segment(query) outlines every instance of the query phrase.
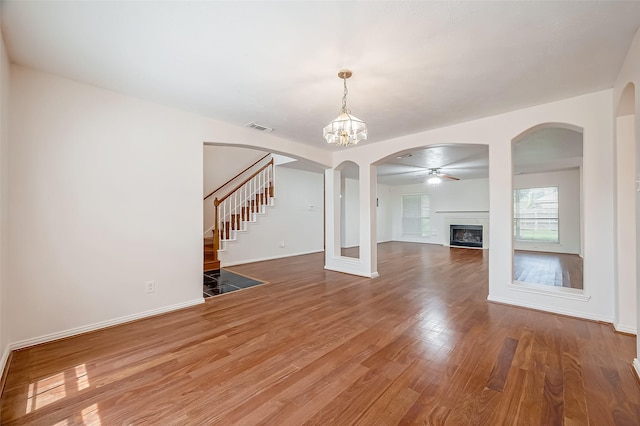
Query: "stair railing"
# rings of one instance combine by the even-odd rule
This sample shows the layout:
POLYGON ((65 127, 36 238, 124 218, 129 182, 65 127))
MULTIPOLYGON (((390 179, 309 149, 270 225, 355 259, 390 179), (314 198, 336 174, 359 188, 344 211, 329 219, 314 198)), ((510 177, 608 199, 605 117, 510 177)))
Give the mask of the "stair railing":
POLYGON ((271 160, 254 172, 243 181, 222 197, 214 199, 215 213, 215 218, 213 234, 214 242, 214 261, 218 261, 218 251, 222 248, 221 244, 234 239, 236 231, 246 230, 246 222, 255 222, 256 214, 264 212, 265 207, 272 204, 274 196, 275 181, 274 164, 274 159, 271 160))
POLYGON ((217 188, 212 191, 206 196, 202 199, 205 200, 210 197, 215 193, 220 190, 251 169, 259 163, 271 155, 271 153, 268 153, 262 157, 255 162, 238 173, 233 177, 217 188))

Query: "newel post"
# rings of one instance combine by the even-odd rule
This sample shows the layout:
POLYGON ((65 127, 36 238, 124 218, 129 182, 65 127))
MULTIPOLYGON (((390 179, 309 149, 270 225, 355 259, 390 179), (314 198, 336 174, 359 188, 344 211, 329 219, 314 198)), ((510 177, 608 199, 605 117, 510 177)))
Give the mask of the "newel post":
POLYGON ((213 243, 214 241, 213 247, 214 261, 218 262, 218 251, 220 247, 220 231, 219 226, 218 207, 220 203, 217 197, 214 200, 214 208, 215 214, 214 212, 215 218, 214 227, 213 234, 214 232, 213 239, 213 243))

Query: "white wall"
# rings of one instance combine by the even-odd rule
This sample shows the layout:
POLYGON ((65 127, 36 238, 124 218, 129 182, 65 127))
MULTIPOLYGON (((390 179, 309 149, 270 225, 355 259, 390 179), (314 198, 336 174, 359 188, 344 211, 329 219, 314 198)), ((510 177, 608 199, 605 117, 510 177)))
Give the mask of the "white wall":
POLYGON ((382 242, 391 241, 393 238, 393 234, 392 230, 393 222, 392 216, 393 210, 392 187, 388 185, 378 184, 377 187, 377 242, 382 242))
POLYGON ((249 146, 309 159, 321 164, 330 164, 331 152, 155 104, 18 66, 11 66, 10 148, 9 246, 12 256, 9 268, 9 283, 5 317, 10 326, 6 339, 17 347, 201 301, 202 246, 203 142, 249 146), (157 292, 145 295, 143 282, 155 279, 157 292))
POLYGON ((439 184, 416 184, 391 187, 392 201, 392 234, 393 240, 448 245, 449 241, 449 222, 457 218, 460 223, 478 220, 487 220, 489 207, 489 184, 488 179, 472 179, 457 181, 444 181, 439 184), (430 201, 430 224, 431 232, 429 236, 408 236, 402 234, 402 194, 428 193, 430 201))
POLYGON ((204 145, 203 150, 203 197, 226 182, 234 176, 267 154, 266 152, 245 148, 215 145, 204 145))
MULTIPOLYGON (((632 42, 624 62, 619 73, 613 88, 614 94, 612 100, 612 118, 617 114, 617 108, 624 90, 630 82, 635 85, 635 94, 634 98, 635 104, 634 126, 635 160, 635 165, 640 164, 640 139, 638 136, 638 130, 640 127, 640 95, 637 90, 640 84, 640 29, 636 34, 632 42)), ((618 288, 618 300, 625 300, 628 305, 625 309, 632 312, 635 316, 636 331, 640 329, 640 316, 637 311, 640 306, 640 283, 638 282, 640 263, 640 248, 636 245, 635 250, 632 250, 635 259, 634 266, 636 270, 635 296, 629 287, 618 288), (636 303, 633 307, 629 302, 635 298, 636 303)), ((635 195, 636 209, 636 215, 635 219, 636 229, 636 244, 640 244, 640 234, 640 197, 637 190, 635 195)), ((638 375, 640 376, 640 362, 637 355, 640 354, 640 339, 637 339, 637 347, 636 358, 634 361, 634 366, 638 375)), ((633 171, 637 181, 640 180, 640 169, 636 166, 633 171)), ((623 165, 617 165, 617 167, 626 167, 623 165)), ((627 167, 631 167, 627 162, 627 167)))
POLYGON ((226 243, 226 250, 220 253, 221 266, 226 266, 243 263, 322 251, 324 244, 323 230, 324 192, 324 174, 278 166, 275 171, 276 175, 275 200, 274 205, 266 208, 266 213, 258 216, 257 222, 248 224, 248 232, 238 232, 236 241, 226 243), (284 242, 285 246, 280 248, 280 242, 284 242))
MULTIPOLYGON (((207 196, 212 191, 224 184, 236 175, 263 157, 267 153, 253 149, 216 145, 204 145, 203 150, 203 197, 207 196)), ((214 226, 215 216, 214 201, 215 197, 223 196, 232 188, 234 184, 239 184, 246 176, 243 175, 231 182, 219 191, 220 194, 215 194, 203 201, 203 232, 205 232, 214 226)))
POLYGON ((0 373, 4 368, 6 360, 9 353, 8 348, 9 341, 8 326, 9 322, 7 312, 8 303, 7 298, 9 254, 8 249, 8 221, 9 217, 8 210, 9 185, 8 181, 9 167, 8 155, 9 137, 9 105, 10 67, 2 36, 0 32, 0 373))
POLYGON ((580 209, 580 169, 574 169, 565 171, 515 175, 513 179, 514 189, 558 186, 559 218, 559 243, 549 243, 514 241, 514 248, 518 250, 526 250, 561 253, 580 254, 580 227, 581 218, 580 209))

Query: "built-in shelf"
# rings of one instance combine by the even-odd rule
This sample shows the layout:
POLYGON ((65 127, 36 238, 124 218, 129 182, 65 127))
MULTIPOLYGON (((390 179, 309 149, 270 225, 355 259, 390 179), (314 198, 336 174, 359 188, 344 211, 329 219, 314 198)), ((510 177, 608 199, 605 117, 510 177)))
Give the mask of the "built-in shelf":
POLYGON ((468 210, 437 210, 439 211, 435 211, 435 213, 489 213, 489 211, 487 210, 480 210, 476 211, 468 210))

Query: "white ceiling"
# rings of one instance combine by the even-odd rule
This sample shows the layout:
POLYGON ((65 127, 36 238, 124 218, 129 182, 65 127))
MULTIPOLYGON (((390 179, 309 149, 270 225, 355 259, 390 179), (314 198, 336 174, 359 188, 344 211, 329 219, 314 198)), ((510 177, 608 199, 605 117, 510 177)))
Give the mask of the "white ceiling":
POLYGON ((378 167, 378 183, 390 185, 402 185, 426 182, 429 169, 436 168, 442 173, 456 177, 462 180, 469 179, 487 178, 489 162, 488 155, 488 145, 471 145, 461 144, 459 145, 441 145, 407 151, 395 155, 382 160, 378 167))
POLYGON ((275 135, 330 149, 322 138, 322 127, 337 115, 343 88, 336 72, 342 67, 352 68, 354 75, 349 81, 348 105, 354 114, 368 123, 371 143, 399 136, 611 87, 640 21, 640 2, 592 1, 332 2, 266 2, 46 1, 3 1, 2 6, 2 30, 12 62, 241 125, 252 121, 275 128, 275 135))

